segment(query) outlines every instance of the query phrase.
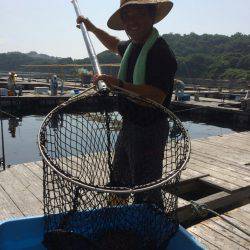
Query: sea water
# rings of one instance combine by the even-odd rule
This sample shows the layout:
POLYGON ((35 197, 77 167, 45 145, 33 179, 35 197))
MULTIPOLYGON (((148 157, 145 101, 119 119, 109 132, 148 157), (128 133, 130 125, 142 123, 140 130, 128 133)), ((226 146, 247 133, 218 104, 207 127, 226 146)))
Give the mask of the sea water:
MULTIPOLYGON (((18 119, 13 117, 11 118, 5 118, 3 122, 4 140, 5 156, 6 165, 11 165, 36 161, 41 160, 41 158, 38 147, 38 132, 44 118, 44 116, 36 116, 32 115, 30 116, 25 116, 18 119)), ((234 132, 233 129, 227 128, 222 128, 218 126, 214 125, 210 125, 203 123, 199 123, 192 121, 184 121, 183 123, 184 127, 188 130, 192 139, 205 138, 209 136, 221 135, 230 133, 234 132)), ((0 138, 0 157, 2 156, 2 152, 1 137, 0 138)))

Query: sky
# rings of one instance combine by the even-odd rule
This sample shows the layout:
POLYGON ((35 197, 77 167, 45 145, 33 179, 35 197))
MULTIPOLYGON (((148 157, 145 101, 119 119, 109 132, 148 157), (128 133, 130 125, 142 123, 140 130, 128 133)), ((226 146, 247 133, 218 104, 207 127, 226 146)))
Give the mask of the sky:
MULTIPOLYGON (((75 27, 76 17, 73 6, 69 0, 0 0, 0 53, 15 51, 19 51, 25 53, 32 51, 60 57, 71 57, 75 59, 83 58, 87 57, 87 53, 80 30, 75 27)), ((239 32, 250 35, 250 0, 172 0, 174 3, 174 7, 171 12, 163 21, 156 25, 161 34, 170 33, 188 34, 192 32, 199 34, 219 34, 230 35, 239 32)), ((119 6, 120 0, 78 0, 82 14, 87 17, 98 27, 121 39, 126 39, 126 34, 122 31, 114 31, 109 29, 106 24, 108 19, 115 11, 119 6)), ((95 37, 91 35, 92 42, 97 53, 101 52, 105 49, 95 37)))

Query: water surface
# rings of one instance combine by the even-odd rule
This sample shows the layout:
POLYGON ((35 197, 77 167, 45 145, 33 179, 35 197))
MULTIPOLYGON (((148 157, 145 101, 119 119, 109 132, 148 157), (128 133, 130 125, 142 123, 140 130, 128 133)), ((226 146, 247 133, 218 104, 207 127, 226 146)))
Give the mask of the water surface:
MULTIPOLYGON (((37 116, 33 115, 31 116, 27 116, 17 119, 13 118, 5 119, 3 121, 4 133, 5 149, 5 153, 6 163, 11 165, 21 163, 36 161, 41 159, 38 148, 37 137, 38 132, 42 122, 45 116, 37 116)), ((226 134, 234 132, 232 129, 226 128, 222 128, 218 126, 212 125, 208 125, 203 123, 199 123, 191 121, 182 122, 186 128, 190 132, 191 139, 204 138, 209 136, 220 135, 226 134)), ((2 155, 2 146, 0 141, 0 155, 2 155)))

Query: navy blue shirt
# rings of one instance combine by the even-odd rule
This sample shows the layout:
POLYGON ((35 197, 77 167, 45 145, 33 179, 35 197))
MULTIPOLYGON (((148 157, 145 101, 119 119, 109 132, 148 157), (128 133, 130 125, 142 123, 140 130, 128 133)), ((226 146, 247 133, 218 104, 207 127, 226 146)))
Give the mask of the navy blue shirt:
MULTIPOLYGON (((146 69, 145 84, 149 84, 163 91, 166 95, 163 105, 167 108, 170 104, 173 91, 174 78, 177 68, 177 63, 175 57, 173 53, 164 39, 160 37, 149 51, 147 56, 146 65, 146 69)), ((124 120, 128 119, 141 126, 145 126, 149 125, 158 120, 166 116, 159 111, 151 108, 142 106, 124 99, 120 97, 119 106, 119 110, 122 115, 124 120)), ((126 83, 133 83, 133 78, 134 68, 139 55, 144 44, 133 44, 130 56, 128 60, 128 66, 126 78, 126 83)), ((131 41, 123 41, 118 44, 118 52, 122 57, 131 41)))
MULTIPOLYGON (((161 37, 157 39, 157 40, 151 49, 149 50, 146 63, 146 69, 145 84, 149 84, 162 90, 166 94, 166 98, 163 104, 164 106, 168 107, 171 101, 173 90, 174 78, 177 68, 177 63, 174 54, 164 39, 161 37)), ((133 74, 135 65, 138 57, 143 46, 142 44, 133 44, 131 54, 128 63, 128 68, 127 73, 126 82, 133 83, 133 74)), ((118 51, 121 56, 123 56, 127 48, 131 41, 123 41, 118 44, 118 51)))

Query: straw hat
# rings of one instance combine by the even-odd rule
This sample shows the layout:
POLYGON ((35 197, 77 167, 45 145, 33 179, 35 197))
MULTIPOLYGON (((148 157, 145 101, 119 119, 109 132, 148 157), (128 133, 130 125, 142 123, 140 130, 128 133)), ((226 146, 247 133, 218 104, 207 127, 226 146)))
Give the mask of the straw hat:
POLYGON ((156 14, 154 23, 157 23, 163 19, 169 13, 173 6, 173 4, 171 1, 167 0, 120 0, 120 7, 110 18, 107 24, 109 28, 116 30, 123 30, 123 23, 120 15, 121 9, 122 9, 126 6, 131 5, 138 5, 155 4, 157 5, 156 14))
POLYGON ((9 74, 8 72, 9 76, 13 76, 17 77, 17 74, 14 72, 9 72, 9 74))

